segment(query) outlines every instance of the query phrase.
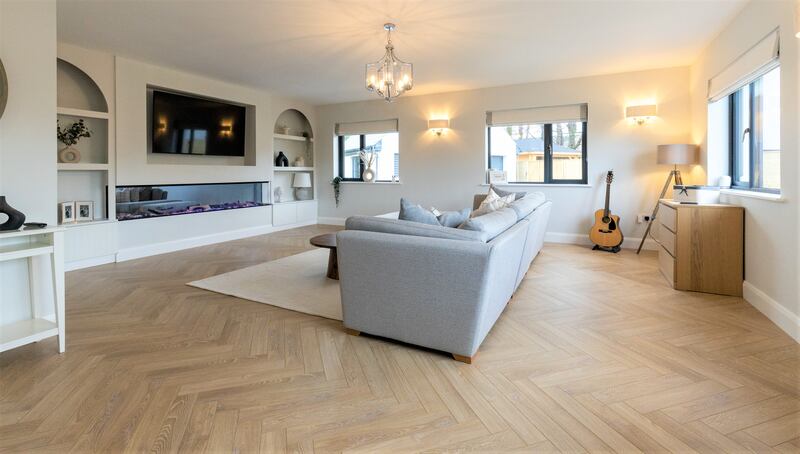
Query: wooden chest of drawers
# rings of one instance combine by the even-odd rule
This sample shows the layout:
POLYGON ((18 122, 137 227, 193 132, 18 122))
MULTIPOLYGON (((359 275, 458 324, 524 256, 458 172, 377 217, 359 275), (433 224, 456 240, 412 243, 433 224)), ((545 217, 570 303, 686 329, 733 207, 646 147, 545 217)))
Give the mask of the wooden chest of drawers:
POLYGON ((738 206, 714 204, 702 205, 679 204, 668 200, 661 200, 658 214, 659 266, 661 272, 675 289, 703 292, 726 295, 741 296, 744 276, 744 209, 738 206))

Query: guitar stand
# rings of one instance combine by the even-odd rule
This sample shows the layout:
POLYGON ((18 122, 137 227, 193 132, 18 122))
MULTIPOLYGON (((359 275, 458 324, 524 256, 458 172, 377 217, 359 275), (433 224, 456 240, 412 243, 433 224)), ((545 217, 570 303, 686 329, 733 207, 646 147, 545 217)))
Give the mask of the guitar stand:
POLYGON ((604 247, 597 245, 596 245, 591 249, 594 250, 599 250, 612 253, 617 253, 621 250, 621 246, 608 247, 604 247))

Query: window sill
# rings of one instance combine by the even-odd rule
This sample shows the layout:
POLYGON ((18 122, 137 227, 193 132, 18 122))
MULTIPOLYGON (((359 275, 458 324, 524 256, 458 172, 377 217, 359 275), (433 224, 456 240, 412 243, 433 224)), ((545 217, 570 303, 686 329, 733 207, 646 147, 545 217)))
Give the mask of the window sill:
POLYGON ((769 193, 763 192, 753 191, 734 189, 721 189, 720 193, 724 195, 739 197, 751 198, 765 200, 775 202, 784 202, 787 200, 780 194, 769 193))
POLYGON ((345 184, 368 185, 402 185, 402 182, 382 181, 371 182, 357 181, 341 181, 340 184, 345 184))
MULTIPOLYGON (((530 187, 534 188, 539 187, 567 188, 590 188, 593 186, 590 184, 584 184, 566 183, 562 184, 556 183, 508 183, 504 184, 495 184, 494 186, 511 188, 520 187, 524 188, 526 187, 530 187)), ((489 187, 490 184, 485 183, 478 185, 484 187, 489 187)))

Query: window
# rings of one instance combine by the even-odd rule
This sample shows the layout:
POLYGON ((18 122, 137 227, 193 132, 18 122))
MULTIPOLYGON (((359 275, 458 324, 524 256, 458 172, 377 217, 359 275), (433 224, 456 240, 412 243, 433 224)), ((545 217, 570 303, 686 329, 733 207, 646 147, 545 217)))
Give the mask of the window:
POLYGON ((488 127, 488 161, 490 170, 506 170, 509 183, 587 183, 587 171, 586 120, 573 120, 543 123, 524 123, 488 127))
POLYGON ((360 150, 375 152, 376 158, 373 167, 376 172, 376 181, 394 181, 399 179, 399 133, 395 132, 389 133, 348 135, 338 136, 339 158, 339 176, 346 180, 360 181, 364 165, 360 159, 360 150))
POLYGON ((733 187, 740 189, 774 192, 780 191, 780 67, 771 70, 761 77, 746 85, 729 95, 730 117, 730 137, 729 141, 730 157, 730 171, 733 187))
POLYGON ((380 120, 376 121, 349 123, 341 123, 336 125, 336 152, 338 159, 337 175, 345 180, 352 181, 362 181, 362 174, 365 169, 360 157, 361 150, 375 153, 375 159, 372 167, 376 175, 376 181, 399 181, 399 137, 397 120, 380 120))

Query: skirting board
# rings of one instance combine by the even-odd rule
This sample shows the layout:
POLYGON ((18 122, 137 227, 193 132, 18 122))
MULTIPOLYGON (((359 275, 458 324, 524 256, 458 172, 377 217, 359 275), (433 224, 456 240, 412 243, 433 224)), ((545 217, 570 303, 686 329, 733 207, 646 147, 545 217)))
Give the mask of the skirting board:
POLYGON ((796 341, 800 343, 800 316, 794 314, 762 291, 754 286, 749 282, 745 281, 743 284, 743 298, 796 341))
POLYGON ((116 261, 119 262, 172 252, 212 244, 266 234, 278 230, 271 225, 260 226, 201 236, 131 248, 121 249, 116 253, 116 261))
POLYGON ((67 272, 111 263, 113 263, 116 261, 116 257, 114 254, 73 261, 65 263, 65 271, 67 272))
POLYGON ((72 271, 111 263, 124 261, 172 252, 207 245, 251 237, 289 229, 318 224, 317 220, 275 227, 270 225, 256 227, 215 234, 184 239, 176 241, 165 242, 139 247, 119 250, 116 254, 69 262, 65 264, 65 271, 72 271))
MULTIPOLYGON (((590 240, 588 234, 561 233, 559 232, 547 232, 545 235, 545 243, 575 244, 589 246, 593 245, 590 240)), ((625 249, 637 249, 642 238, 636 238, 626 237, 623 242, 621 247, 625 249)), ((659 246, 655 241, 650 238, 648 238, 645 242, 643 249, 648 250, 657 251, 659 246)))

